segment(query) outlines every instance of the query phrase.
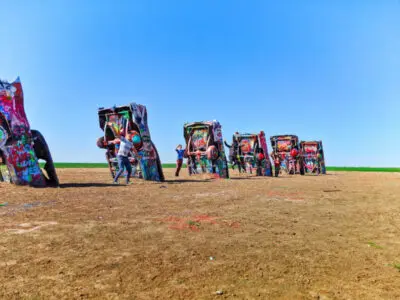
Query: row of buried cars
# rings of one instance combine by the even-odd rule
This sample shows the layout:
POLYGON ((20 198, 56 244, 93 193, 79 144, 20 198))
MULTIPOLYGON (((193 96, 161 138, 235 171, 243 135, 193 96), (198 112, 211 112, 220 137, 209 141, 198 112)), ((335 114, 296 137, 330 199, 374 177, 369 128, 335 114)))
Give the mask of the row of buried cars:
MULTIPOLYGON (((229 178, 229 171, 227 159, 225 152, 224 143, 229 149, 229 158, 232 165, 240 165, 239 170, 250 173, 255 172, 257 176, 272 176, 272 167, 265 134, 263 131, 256 133, 239 133, 237 132, 233 135, 231 144, 225 143, 222 137, 221 126, 218 121, 209 121, 207 122, 200 122, 186 123, 184 126, 184 135, 186 143, 186 151, 185 155, 188 160, 188 166, 189 174, 195 174, 209 172, 218 174, 222 178, 229 178)), ((285 172, 288 174, 299 174, 303 175, 310 174, 316 175, 321 174, 326 174, 325 161, 322 141, 300 141, 296 135, 278 135, 270 137, 270 142, 272 147, 271 158, 279 158, 280 168, 280 172, 285 172)))
MULTIPOLYGON (((255 172, 259 176, 272 176, 272 166, 268 150, 266 137, 264 132, 254 133, 235 133, 232 138, 232 144, 227 144, 223 138, 221 125, 217 120, 209 121, 193 122, 184 124, 183 133, 186 145, 184 155, 187 160, 187 167, 190 175, 206 173, 214 174, 220 178, 229 178, 228 156, 231 163, 239 163, 244 171, 251 173, 255 172), (226 155, 224 144, 230 148, 230 155, 226 155)), ((132 103, 124 106, 108 108, 100 108, 98 112, 99 118, 99 125, 105 134, 97 140, 97 146, 106 150, 106 157, 112 178, 117 173, 118 167, 117 157, 118 145, 106 143, 127 132, 134 130, 141 136, 141 143, 136 146, 136 150, 142 155, 139 160, 130 154, 130 161, 134 171, 134 176, 148 180, 165 181, 159 155, 150 135, 147 119, 147 111, 145 106, 132 103)), ((321 141, 300 141, 296 135, 279 135, 270 137, 273 157, 279 156, 281 171, 290 174, 326 174, 324 153, 321 141)))
MULTIPOLYGON (((59 182, 50 151, 45 139, 39 131, 31 129, 24 109, 24 100, 21 82, 18 78, 14 83, 0 81, 0 181, 9 182, 20 185, 45 186, 58 186, 59 182)), ((164 176, 159 155, 150 135, 148 124, 146 107, 135 103, 122 106, 107 108, 98 108, 99 125, 104 134, 97 140, 97 147, 104 149, 111 176, 114 177, 118 169, 117 157, 118 145, 106 143, 130 131, 135 130, 141 137, 141 142, 135 146, 140 154, 140 160, 130 155, 130 161, 134 171, 134 176, 153 181, 164 181, 164 176)), ((211 173, 221 178, 229 178, 228 159, 225 150, 221 127, 219 121, 184 123, 184 136, 186 144, 185 156, 188 161, 187 167, 190 175, 201 173, 211 173)), ((321 141, 299 143, 297 136, 292 135, 270 137, 273 152, 282 156, 282 169, 291 174, 325 174, 324 156, 321 141)), ((265 134, 261 132, 256 134, 233 134, 231 153, 234 149, 239 161, 243 163, 248 172, 255 171, 258 176, 272 176, 272 167, 268 152, 265 134)))

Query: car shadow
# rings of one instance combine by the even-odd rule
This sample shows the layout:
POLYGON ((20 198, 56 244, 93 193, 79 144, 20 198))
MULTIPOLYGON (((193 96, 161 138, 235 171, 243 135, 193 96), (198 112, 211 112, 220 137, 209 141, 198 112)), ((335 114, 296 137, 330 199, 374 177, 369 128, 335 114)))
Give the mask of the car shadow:
POLYGON ((233 180, 255 180, 253 179, 259 180, 267 178, 270 178, 270 176, 251 176, 247 177, 232 177, 228 179, 233 180))
POLYGON ((174 179, 172 180, 165 180, 164 183, 171 184, 175 184, 188 183, 193 182, 191 183, 200 182, 210 182, 213 180, 211 179, 200 179, 196 180, 190 179, 174 179))
POLYGON ((61 184, 60 183, 59 188, 79 188, 96 187, 113 187, 124 186, 122 185, 118 185, 106 183, 64 183, 66 184, 61 184))

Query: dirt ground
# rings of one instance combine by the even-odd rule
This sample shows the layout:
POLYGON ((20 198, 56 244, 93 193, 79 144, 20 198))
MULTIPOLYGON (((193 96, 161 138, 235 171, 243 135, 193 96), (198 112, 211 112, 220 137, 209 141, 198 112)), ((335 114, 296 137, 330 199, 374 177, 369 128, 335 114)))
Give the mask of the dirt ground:
POLYGON ((230 180, 211 179, 202 175, 190 178, 184 169, 181 177, 175 179, 172 168, 165 170, 167 180, 164 184, 136 180, 132 186, 112 186, 107 169, 59 169, 61 188, 36 189, 0 183, 0 294, 0 299, 400 299, 400 173, 378 173, 338 172, 323 176, 284 176, 280 178, 264 178, 233 174, 230 180))

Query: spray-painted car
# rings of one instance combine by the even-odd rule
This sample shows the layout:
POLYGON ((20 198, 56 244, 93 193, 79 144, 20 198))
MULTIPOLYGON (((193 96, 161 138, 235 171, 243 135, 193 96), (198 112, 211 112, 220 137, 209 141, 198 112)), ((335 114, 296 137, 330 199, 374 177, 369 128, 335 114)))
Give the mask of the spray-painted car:
MULTIPOLYGON (((164 176, 159 155, 150 135, 147 118, 147 111, 145 106, 134 103, 131 104, 123 106, 108 108, 99 108, 98 112, 100 129, 101 128, 105 134, 96 141, 99 148, 106 149, 106 160, 108 164, 111 175, 114 178, 118 170, 117 156, 119 145, 109 144, 108 142, 125 135, 129 131, 135 131, 141 136, 141 144, 135 145, 136 149, 142 158, 138 159, 131 153, 129 157, 133 171, 133 176, 147 180, 156 181, 164 181, 164 176)), ((126 174, 121 175, 126 177, 126 174)))
POLYGON ((215 120, 213 121, 209 121, 188 123, 184 124, 184 136, 186 144, 185 154, 188 159, 188 167, 189 175, 203 173, 211 173, 216 174, 221 178, 229 178, 229 173, 227 160, 223 143, 222 131, 220 123, 215 120))
POLYGON ((269 158, 265 134, 262 130, 259 134, 245 133, 235 133, 233 136, 232 146, 235 147, 234 152, 238 157, 238 163, 241 163, 244 168, 247 172, 252 173, 252 169, 256 168, 257 176, 272 176, 272 167, 269 158))
POLYGON ((24 108, 24 97, 21 83, 19 77, 15 82, 11 83, 0 81, 0 181, 10 182, 18 185, 45 186, 58 186, 59 182, 48 146, 44 138, 40 132, 36 130, 31 130, 24 108), (45 162, 44 169, 40 169, 39 159, 45 162))
POLYGON ((273 153, 280 156, 281 160, 281 170, 285 171, 289 174, 295 174, 301 172, 300 164, 299 147, 299 138, 295 135, 278 135, 270 137, 270 139, 273 153))
POLYGON ((326 174, 326 169, 325 164, 324 153, 322 143, 322 141, 300 141, 300 147, 301 167, 300 165, 302 175, 307 174, 326 174))

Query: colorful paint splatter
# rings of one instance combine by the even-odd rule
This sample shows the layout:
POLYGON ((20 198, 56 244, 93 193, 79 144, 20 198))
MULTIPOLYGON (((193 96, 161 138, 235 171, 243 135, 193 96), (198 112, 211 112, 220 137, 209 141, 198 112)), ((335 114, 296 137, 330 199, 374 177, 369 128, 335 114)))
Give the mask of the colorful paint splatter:
POLYGON ((39 166, 38 159, 34 147, 34 139, 24 109, 24 100, 22 86, 18 78, 15 82, 11 83, 0 81, 0 153, 1 163, 7 165, 7 170, 4 168, 1 169, 0 180, 5 181, 10 181, 19 185, 46 186, 46 179, 39 166))
POLYGON ((202 173, 217 174, 221 178, 229 178, 228 165, 224 147, 221 124, 215 120, 214 121, 210 121, 187 123, 184 126, 184 136, 186 143, 186 153, 188 160, 188 170, 190 175, 202 173))
POLYGON ((301 141, 300 146, 300 151, 302 167, 304 171, 304 174, 326 174, 325 162, 322 141, 301 141))
POLYGON ((271 144, 274 155, 279 155, 281 158, 281 170, 285 171, 289 174, 301 173, 301 168, 299 152, 299 141, 297 135, 279 135, 270 137, 271 144))
POLYGON ((272 176, 272 168, 270 160, 269 161, 268 150, 264 131, 259 132, 261 133, 235 133, 233 136, 232 145, 233 149, 232 154, 235 153, 237 157, 233 157, 233 159, 236 159, 236 163, 241 164, 243 168, 246 172, 252 173, 252 169, 256 167, 256 172, 258 176, 272 176))
POLYGON ((157 181, 164 181, 164 177, 160 160, 157 150, 151 139, 150 133, 147 121, 147 111, 145 106, 134 103, 129 105, 109 108, 102 108, 98 111, 100 127, 104 132, 104 137, 99 138, 97 145, 101 148, 106 149, 106 158, 110 169, 111 175, 113 178, 118 170, 117 158, 118 146, 110 145, 107 146, 103 143, 112 140, 120 136, 124 136, 126 132, 134 130, 141 136, 141 143, 135 146, 137 151, 141 155, 141 159, 137 160, 132 153, 130 156, 130 161, 133 168, 136 172, 136 177, 142 178, 146 180, 157 181))

